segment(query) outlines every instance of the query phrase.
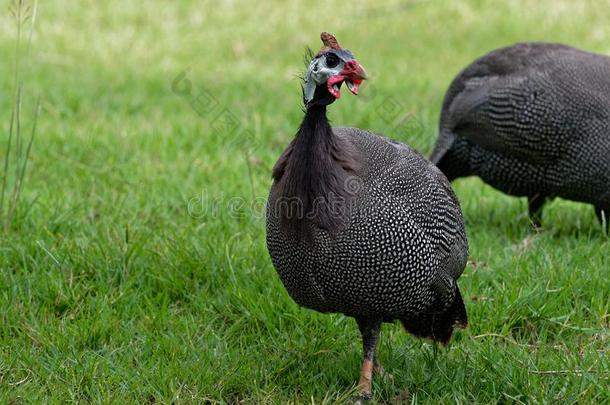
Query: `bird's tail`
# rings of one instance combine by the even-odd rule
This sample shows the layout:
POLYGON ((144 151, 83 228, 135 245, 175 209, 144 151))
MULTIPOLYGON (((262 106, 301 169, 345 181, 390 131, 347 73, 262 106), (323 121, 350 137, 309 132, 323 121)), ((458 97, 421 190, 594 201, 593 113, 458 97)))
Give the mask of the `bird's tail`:
POLYGON ((416 336, 447 344, 451 337, 454 329, 459 328, 466 328, 468 323, 466 311, 461 294, 456 284, 454 300, 445 310, 439 312, 436 308, 432 308, 427 312, 413 317, 401 318, 400 320, 406 330, 416 336))
POLYGON ((437 166, 450 181, 460 177, 470 176, 471 172, 469 162, 470 146, 467 140, 461 138, 455 135, 451 132, 447 130, 443 130, 440 136, 434 151, 430 157, 431 162, 437 166))

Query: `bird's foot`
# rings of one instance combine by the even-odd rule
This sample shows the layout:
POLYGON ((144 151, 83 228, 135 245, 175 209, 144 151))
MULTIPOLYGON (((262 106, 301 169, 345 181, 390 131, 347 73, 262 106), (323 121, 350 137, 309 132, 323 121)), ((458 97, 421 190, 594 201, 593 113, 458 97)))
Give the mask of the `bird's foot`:
POLYGON ((537 234, 542 232, 543 229, 541 221, 538 219, 531 219, 531 225, 533 232, 537 234))
POLYGON ((402 404, 406 404, 410 402, 410 393, 409 391, 406 387, 405 389, 392 399, 391 404, 396 405, 402 404))
POLYGON ((354 404, 355 405, 363 405, 369 402, 372 398, 373 397, 369 394, 368 396, 361 395, 353 398, 354 404))
POLYGON ((374 367, 373 365, 373 361, 369 359, 365 359, 362 365, 360 377, 358 385, 358 389, 360 393, 359 403, 362 403, 371 400, 372 396, 372 376, 374 367))
POLYGON ((366 392, 362 390, 359 387, 359 395, 356 395, 352 397, 352 398, 354 405, 363 405, 367 403, 372 400, 372 395, 371 391, 366 392))

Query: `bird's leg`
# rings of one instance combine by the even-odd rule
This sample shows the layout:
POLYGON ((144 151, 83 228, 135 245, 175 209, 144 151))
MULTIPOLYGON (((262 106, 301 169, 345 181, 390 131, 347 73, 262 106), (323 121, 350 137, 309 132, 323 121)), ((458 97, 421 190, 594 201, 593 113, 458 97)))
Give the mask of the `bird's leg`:
POLYGON ((362 365, 358 387, 364 400, 370 400, 372 396, 372 375, 374 367, 375 353, 382 322, 380 319, 364 318, 356 318, 360 332, 362 336, 364 357, 362 365))
POLYGON ((546 197, 537 193, 536 195, 528 197, 528 211, 530 220, 534 227, 535 228, 540 228, 541 226, 542 209, 546 201, 546 197))
POLYGON ((598 219, 602 225, 602 227, 605 223, 606 233, 610 233, 610 208, 604 208, 600 206, 595 206, 595 212, 598 219))
POLYGON ((386 373, 384 369, 380 362, 377 351, 376 349, 373 355, 373 372, 382 376, 386 373))

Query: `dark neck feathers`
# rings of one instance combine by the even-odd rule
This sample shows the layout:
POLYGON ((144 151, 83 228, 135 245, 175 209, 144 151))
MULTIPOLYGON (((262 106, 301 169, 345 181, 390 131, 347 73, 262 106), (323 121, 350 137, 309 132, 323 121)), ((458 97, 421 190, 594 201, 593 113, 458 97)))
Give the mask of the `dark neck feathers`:
POLYGON ((345 224, 347 209, 354 194, 353 181, 357 181, 355 174, 359 167, 358 153, 350 142, 334 134, 326 116, 326 105, 316 105, 308 108, 295 138, 279 159, 272 172, 278 188, 276 213, 280 216, 285 225, 297 231, 304 231, 304 225, 310 222, 332 234, 338 232, 345 224))

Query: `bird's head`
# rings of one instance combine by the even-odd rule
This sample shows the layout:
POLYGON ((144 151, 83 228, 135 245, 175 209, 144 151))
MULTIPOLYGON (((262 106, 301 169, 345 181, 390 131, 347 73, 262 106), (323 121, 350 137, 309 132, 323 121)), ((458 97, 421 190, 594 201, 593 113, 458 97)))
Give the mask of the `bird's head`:
POLYGON ((321 35, 321 39, 324 45, 311 61, 308 66, 304 77, 303 94, 305 105, 308 107, 315 105, 326 105, 330 104, 340 97, 340 87, 344 82, 350 91, 356 96, 360 85, 366 78, 366 73, 362 66, 356 61, 350 51, 341 47, 335 37, 331 33, 323 32, 321 35))

